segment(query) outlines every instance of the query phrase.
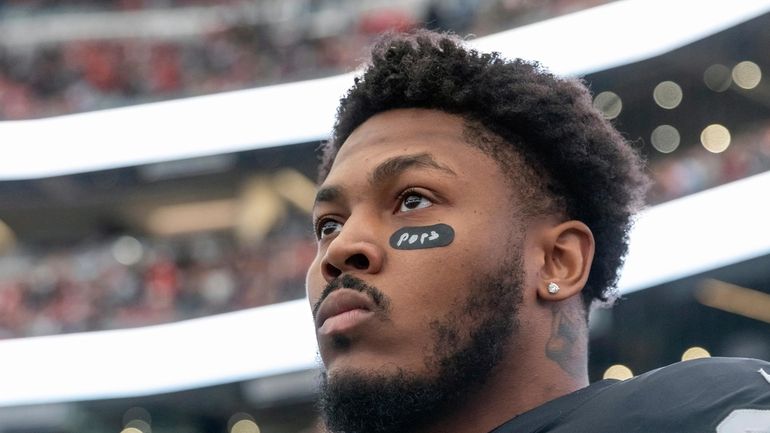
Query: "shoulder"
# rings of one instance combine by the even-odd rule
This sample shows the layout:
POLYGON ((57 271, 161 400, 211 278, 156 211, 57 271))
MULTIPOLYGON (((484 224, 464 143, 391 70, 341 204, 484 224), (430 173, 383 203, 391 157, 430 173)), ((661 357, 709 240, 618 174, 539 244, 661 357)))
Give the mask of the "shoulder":
POLYGON ((770 363, 752 359, 728 358, 709 358, 682 362, 654 370, 625 381, 605 380, 545 404, 516 418, 502 426, 495 433, 511 432, 566 433, 582 432, 603 433, 631 432, 646 433, 727 433, 770 432, 770 363))
POLYGON ((609 410, 616 414, 614 423, 631 426, 644 426, 643 431, 670 432, 692 432, 743 433, 759 427, 762 432, 770 423, 770 363, 758 360, 741 358, 708 358, 681 362, 654 370, 623 382, 617 382, 605 388, 591 403, 590 411, 609 410))
POLYGON ((714 357, 680 362, 645 373, 628 382, 629 386, 652 390, 666 390, 672 392, 690 392, 697 389, 706 388, 713 392, 721 389, 725 391, 734 391, 739 388, 744 389, 752 389, 762 392, 770 391, 770 376, 764 376, 763 372, 770 375, 770 363, 761 360, 744 358, 722 358, 714 357))
POLYGON ((689 409, 699 405, 708 405, 712 410, 717 403, 727 404, 734 403, 750 403, 758 398, 770 405, 770 362, 745 358, 705 358, 681 362, 654 370, 617 384, 614 391, 642 403, 646 400, 654 399, 650 404, 670 404, 689 409))

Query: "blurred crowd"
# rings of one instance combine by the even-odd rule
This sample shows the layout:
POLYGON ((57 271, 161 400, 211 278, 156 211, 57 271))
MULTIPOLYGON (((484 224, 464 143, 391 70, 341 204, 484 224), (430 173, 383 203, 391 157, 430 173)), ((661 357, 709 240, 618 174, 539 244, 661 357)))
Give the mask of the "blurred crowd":
MULTIPOLYGON (((181 38, 145 37, 139 34, 133 38, 108 37, 46 42, 34 45, 10 46, 0 41, 0 120, 30 119, 253 87, 275 83, 327 76, 352 70, 363 57, 364 49, 378 33, 391 29, 404 30, 418 25, 452 30, 460 34, 483 35, 539 19, 606 2, 608 0, 488 0, 422 1, 418 13, 395 6, 359 10, 353 15, 340 15, 344 1, 296 0, 297 22, 308 24, 289 30, 285 23, 262 20, 236 20, 215 28, 204 28, 197 34, 181 38)), ((16 16, 45 11, 107 9, 119 14, 121 10, 163 7, 206 6, 243 4, 244 0, 119 0, 104 2, 80 0, 59 1, 39 0, 0 1, 0 25, 16 16)))
POLYGON ((0 13, 24 14, 33 13, 68 12, 79 10, 91 11, 98 10, 120 11, 153 8, 181 7, 218 4, 227 4, 236 3, 242 0, 109 0, 105 1, 87 0, 0 0, 0 13))
POLYGON ((0 120, 11 120, 37 118, 233 90, 308 77, 312 75, 329 75, 353 64, 348 46, 355 39, 329 38, 300 42, 282 47, 259 27, 233 27, 182 43, 141 39, 121 40, 77 41, 43 48, 33 52, 5 50, 0 52, 0 120))
POLYGON ((66 247, 21 251, 0 258, 0 339, 130 327, 164 323, 270 304, 304 297, 304 274, 315 253, 315 244, 308 238, 307 221, 276 233, 257 245, 240 245, 227 234, 204 233, 171 240, 147 239, 125 236, 66 247))
POLYGON ((650 170, 654 183, 646 201, 652 205, 667 201, 743 178, 770 170, 770 125, 765 124, 748 128, 743 132, 736 134, 727 150, 717 154, 708 152, 700 146, 692 146, 678 150, 650 164, 650 170))

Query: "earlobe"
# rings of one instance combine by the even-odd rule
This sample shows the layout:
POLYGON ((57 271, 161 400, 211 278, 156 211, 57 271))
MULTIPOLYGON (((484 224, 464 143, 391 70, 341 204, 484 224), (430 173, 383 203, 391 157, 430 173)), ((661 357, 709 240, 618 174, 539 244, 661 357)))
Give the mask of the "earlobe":
POLYGON ((581 221, 569 220, 547 230, 543 239, 544 253, 544 261, 540 271, 537 292, 540 299, 548 301, 560 301, 571 297, 581 292, 587 281, 594 253, 594 238, 589 228, 581 221))

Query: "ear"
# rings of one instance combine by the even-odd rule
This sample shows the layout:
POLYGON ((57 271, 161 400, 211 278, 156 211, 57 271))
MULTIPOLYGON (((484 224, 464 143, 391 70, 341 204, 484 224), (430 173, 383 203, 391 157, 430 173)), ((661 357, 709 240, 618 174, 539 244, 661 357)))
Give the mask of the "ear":
POLYGON ((539 299, 546 301, 560 301, 571 297, 581 292, 587 281, 594 255, 595 243, 591 230, 582 222, 574 220, 570 220, 548 229, 543 234, 544 261, 539 273, 537 293, 539 299), (551 283, 558 285, 558 290, 548 290, 551 283))

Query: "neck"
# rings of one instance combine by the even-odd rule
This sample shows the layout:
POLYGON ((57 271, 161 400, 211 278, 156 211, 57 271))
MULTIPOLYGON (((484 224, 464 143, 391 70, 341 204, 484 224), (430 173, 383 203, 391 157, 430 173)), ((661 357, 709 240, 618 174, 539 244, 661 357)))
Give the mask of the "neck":
POLYGON ((503 361, 495 370, 482 388, 465 397, 461 405, 448 417, 430 425, 418 433, 487 433, 514 417, 537 407, 547 402, 585 387, 589 384, 587 369, 587 331, 585 321, 579 310, 567 308, 555 308, 549 313, 552 317, 550 329, 524 331, 518 335, 531 335, 531 339, 516 338, 508 349, 503 361))
POLYGON ((468 396, 461 406, 454 411, 452 415, 429 426, 418 433, 444 433, 450 431, 454 433, 487 433, 511 419, 545 403, 588 386, 587 374, 577 377, 558 368, 549 369, 531 368, 527 378, 515 377, 520 375, 501 372, 490 379, 484 388, 468 396))

